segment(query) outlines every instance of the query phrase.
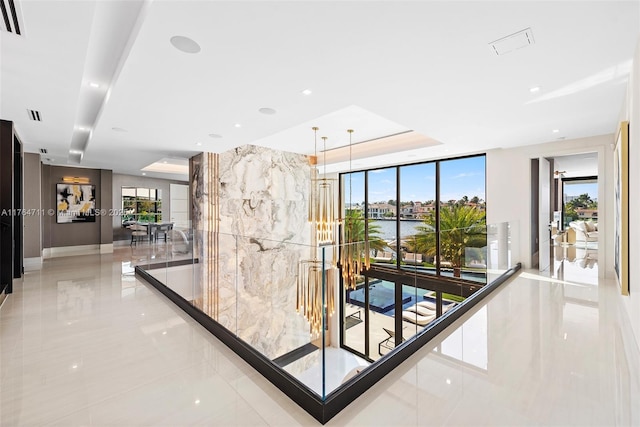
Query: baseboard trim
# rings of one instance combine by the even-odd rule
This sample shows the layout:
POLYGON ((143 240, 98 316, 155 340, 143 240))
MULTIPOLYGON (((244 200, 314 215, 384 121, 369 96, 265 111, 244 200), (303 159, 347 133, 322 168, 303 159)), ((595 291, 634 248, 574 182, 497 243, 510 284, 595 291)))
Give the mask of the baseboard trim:
POLYGON ((41 270, 42 268, 43 261, 43 257, 30 257, 28 258, 24 258, 24 262, 23 263, 24 267, 24 271, 34 271, 41 270))
POLYGON ((100 254, 106 254, 113 253, 114 247, 113 243, 108 243, 110 244, 101 244, 100 247, 100 254))
POLYGON ((4 291, 0 293, 0 309, 1 309, 4 302, 7 298, 8 295, 7 295, 4 291))
POLYGON ((69 246, 61 247, 45 248, 43 252, 44 259, 54 258, 61 257, 69 256, 86 255, 91 255, 100 254, 100 244, 95 244, 93 245, 89 245, 69 246))

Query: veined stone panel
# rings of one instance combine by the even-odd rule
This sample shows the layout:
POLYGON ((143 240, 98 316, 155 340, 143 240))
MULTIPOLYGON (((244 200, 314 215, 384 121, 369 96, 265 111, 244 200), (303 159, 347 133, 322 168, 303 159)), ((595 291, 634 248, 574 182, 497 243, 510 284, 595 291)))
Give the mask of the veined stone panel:
POLYGON ((219 221, 218 210, 219 206, 218 193, 218 155, 213 153, 201 153, 191 158, 189 163, 190 173, 191 210, 192 216, 193 254, 200 264, 199 273, 199 280, 195 280, 195 287, 193 295, 193 304, 216 321, 218 317, 219 296, 218 287, 218 267, 219 263, 218 238, 217 232, 219 221))
MULTIPOLYGON (((308 223, 308 202, 310 169, 307 156, 248 145, 220 154, 219 169, 220 230, 222 236, 227 233, 239 236, 235 242, 225 238, 226 243, 236 245, 237 254, 236 265, 237 271, 236 282, 223 281, 219 284, 220 294, 220 322, 224 325, 234 325, 239 337, 270 358, 275 358, 309 342, 309 324, 295 311, 297 267, 300 260, 309 257, 310 229, 308 223), (236 305, 228 305, 223 295, 229 295, 235 291, 237 295, 236 305)), ((220 277, 229 276, 230 263, 220 264, 220 277)), ((235 250, 221 241, 219 249, 221 254, 235 250)))
POLYGON ((310 171, 307 157, 303 155, 276 151, 262 147, 246 145, 220 155, 220 231, 243 236, 308 244, 310 239, 307 217, 310 171))
POLYGON ((204 154, 192 158, 192 180, 193 220, 197 233, 197 255, 210 266, 203 269, 202 307, 209 307, 205 312, 225 327, 271 359, 275 358, 310 342, 309 325, 296 311, 296 280, 299 260, 312 258, 310 228, 308 222, 308 202, 310 182, 310 169, 307 156, 248 145, 217 155, 204 154))

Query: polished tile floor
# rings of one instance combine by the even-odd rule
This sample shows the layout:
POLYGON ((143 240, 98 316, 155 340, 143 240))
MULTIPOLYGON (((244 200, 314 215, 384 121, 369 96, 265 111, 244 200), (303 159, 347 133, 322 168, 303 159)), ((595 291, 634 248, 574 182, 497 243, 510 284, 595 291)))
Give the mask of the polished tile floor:
MULTIPOLYGON (((117 248, 114 254, 45 260, 43 271, 27 273, 0 309, 0 426, 78 426, 303 425, 319 424, 212 336, 155 291, 134 277, 130 265, 145 257, 145 247, 117 248)), ((640 359, 613 281, 599 281, 580 266, 568 263, 547 276, 527 270, 499 290, 332 419, 328 425, 388 426, 439 425, 640 425, 640 359)))

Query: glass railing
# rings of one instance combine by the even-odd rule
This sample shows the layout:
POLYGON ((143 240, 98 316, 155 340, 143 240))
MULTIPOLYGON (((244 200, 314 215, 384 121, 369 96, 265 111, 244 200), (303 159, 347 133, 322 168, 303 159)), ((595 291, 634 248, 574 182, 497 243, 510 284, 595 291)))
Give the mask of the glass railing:
POLYGON ((212 233, 196 230, 175 228, 169 232, 167 241, 156 240, 144 245, 132 245, 132 253, 141 255, 133 263, 200 312, 215 322, 307 388, 320 399, 341 385, 331 377, 327 378, 325 367, 334 357, 330 348, 337 349, 339 344, 331 341, 332 318, 337 320, 337 297, 335 284, 339 275, 334 259, 335 246, 314 247, 307 244, 222 233, 212 233))
POLYGON ((468 298, 512 267, 510 226, 505 223, 480 227, 473 230, 447 230, 435 235, 424 237, 424 241, 447 245, 447 251, 440 250, 440 260, 428 246, 411 246, 411 242, 405 241, 400 245, 400 257, 377 262, 370 247, 371 267, 357 276, 352 289, 346 289, 339 268, 341 245, 313 246, 305 243, 178 228, 169 231, 166 240, 156 239, 148 244, 148 257, 136 259, 134 263, 144 272, 254 351, 293 382, 304 387, 323 402, 344 384, 369 372, 368 367, 422 334, 444 317, 452 317, 468 298))

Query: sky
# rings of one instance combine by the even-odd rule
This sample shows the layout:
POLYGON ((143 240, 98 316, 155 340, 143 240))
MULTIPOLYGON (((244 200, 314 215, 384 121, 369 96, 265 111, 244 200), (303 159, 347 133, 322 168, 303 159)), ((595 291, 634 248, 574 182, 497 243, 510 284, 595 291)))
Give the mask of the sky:
MULTIPOLYGON (((485 200, 485 156, 458 159, 449 160, 440 162, 441 178, 441 201, 447 201, 453 199, 458 200, 466 195, 470 199, 476 196, 485 200)), ((426 201, 435 199, 435 162, 401 167, 401 201, 426 201)), ((374 170, 369 172, 369 203, 396 200, 396 168, 391 168, 374 170)), ((351 199, 349 195, 349 175, 345 175, 345 202, 362 203, 364 200, 364 171, 351 174, 351 199)))
POLYGON ((564 191, 565 195, 570 196, 579 196, 582 194, 588 194, 592 200, 597 201, 598 197, 598 183, 585 183, 587 184, 579 183, 564 182, 564 191))

